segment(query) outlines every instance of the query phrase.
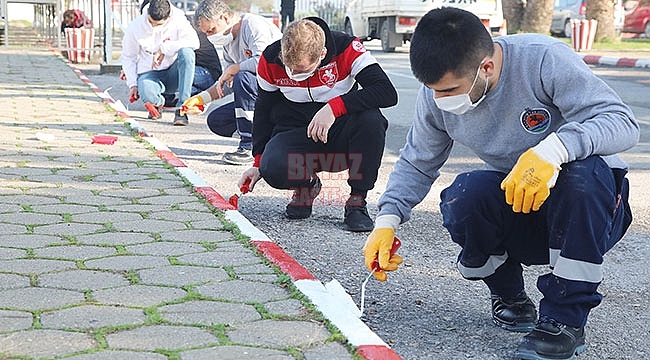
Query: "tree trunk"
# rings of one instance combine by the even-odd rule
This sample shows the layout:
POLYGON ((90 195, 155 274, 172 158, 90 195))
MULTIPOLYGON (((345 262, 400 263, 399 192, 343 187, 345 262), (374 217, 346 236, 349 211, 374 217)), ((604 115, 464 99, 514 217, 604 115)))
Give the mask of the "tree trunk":
POLYGON ((617 39, 614 21, 616 0, 587 0, 585 19, 594 19, 598 21, 595 37, 595 41, 599 41, 605 39, 613 40, 617 39))
POLYGON ((509 34, 517 33, 521 31, 521 25, 523 20, 525 8, 525 4, 524 0, 503 0, 502 3, 504 17, 507 21, 507 30, 509 34))
POLYGON ((548 34, 551 23, 554 4, 554 0, 537 0, 533 1, 528 1, 526 5, 522 24, 521 25, 521 31, 528 33, 539 33, 548 34))

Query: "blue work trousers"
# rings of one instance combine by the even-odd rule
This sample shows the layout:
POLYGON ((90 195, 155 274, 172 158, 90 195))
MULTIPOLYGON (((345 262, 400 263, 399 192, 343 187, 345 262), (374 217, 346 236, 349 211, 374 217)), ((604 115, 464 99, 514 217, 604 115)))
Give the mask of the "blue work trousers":
POLYGON ((207 118, 207 124, 210 130, 214 133, 221 136, 230 137, 237 131, 240 137, 239 147, 244 149, 251 150, 252 146, 253 113, 258 94, 258 90, 256 74, 248 71, 240 71, 233 77, 232 89, 234 97, 234 101, 223 105, 212 111, 207 118))
POLYGON ((137 80, 138 92, 143 103, 149 102, 157 106, 163 106, 165 98, 161 94, 173 94, 177 92, 179 98, 177 104, 181 104, 190 97, 191 89, 194 75, 195 63, 195 54, 193 49, 189 48, 180 48, 177 59, 169 68, 162 70, 153 70, 140 74, 137 80))
POLYGON ((573 327, 585 326, 590 310, 601 302, 602 296, 597 289, 603 277, 602 271, 603 255, 622 238, 632 219, 628 201, 629 185, 623 169, 612 169, 597 155, 565 164, 549 197, 538 211, 527 214, 513 212, 511 206, 506 204, 504 192, 499 186, 506 174, 494 171, 475 171, 458 175, 452 185, 442 191, 440 206, 444 225, 448 230, 453 241, 462 247, 457 263, 458 269, 465 278, 484 281, 492 293, 506 297, 513 296, 523 289, 522 264, 550 265, 550 272, 539 277, 536 285, 543 295, 540 305, 539 313, 573 327))

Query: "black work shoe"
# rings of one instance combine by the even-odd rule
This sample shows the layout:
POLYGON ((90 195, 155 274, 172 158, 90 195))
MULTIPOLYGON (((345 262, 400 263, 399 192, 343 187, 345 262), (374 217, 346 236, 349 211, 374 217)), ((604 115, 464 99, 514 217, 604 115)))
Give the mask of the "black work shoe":
POLYGON ((507 330, 517 332, 530 332, 535 326, 535 322, 537 319, 537 313, 534 305, 524 291, 512 298, 502 298, 501 296, 492 294, 491 297, 493 322, 497 325, 507 330))
POLYGON ((290 219, 304 219, 311 216, 313 202, 320 192, 322 185, 319 178, 316 176, 311 185, 295 189, 291 202, 287 205, 285 213, 286 217, 290 219))
POLYGON ((251 150, 239 147, 235 152, 224 153, 222 160, 228 164, 237 165, 245 165, 252 164, 254 160, 251 150))
POLYGON ((344 222, 346 230, 354 232, 365 232, 372 231, 374 227, 374 224, 368 213, 365 199, 359 195, 351 195, 349 199, 346 201, 344 218, 344 222))
POLYGON ((180 110, 176 110, 175 112, 175 116, 172 124, 175 126, 187 126, 189 123, 188 119, 187 114, 183 114, 183 115, 180 114, 180 110))
POLYGON ((534 329, 527 335, 523 338, 515 353, 515 359, 538 360, 568 360, 575 359, 575 355, 578 355, 586 349, 585 340, 584 327, 580 328, 573 328, 557 322, 549 317, 542 316, 534 329))

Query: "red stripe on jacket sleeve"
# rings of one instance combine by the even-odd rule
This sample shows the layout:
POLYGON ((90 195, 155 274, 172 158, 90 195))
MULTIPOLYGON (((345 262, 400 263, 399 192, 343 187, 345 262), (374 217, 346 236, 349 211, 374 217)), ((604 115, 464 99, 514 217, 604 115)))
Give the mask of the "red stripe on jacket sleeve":
POLYGON ((345 105, 341 97, 339 96, 338 96, 328 101, 328 103, 330 106, 332 110, 335 117, 337 118, 347 113, 347 110, 345 105))

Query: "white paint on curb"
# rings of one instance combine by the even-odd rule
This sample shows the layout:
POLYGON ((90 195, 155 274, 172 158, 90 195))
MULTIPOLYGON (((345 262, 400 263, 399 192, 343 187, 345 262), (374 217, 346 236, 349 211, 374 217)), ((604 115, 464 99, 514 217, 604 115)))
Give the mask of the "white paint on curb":
POLYGON ((615 66, 617 65, 620 59, 619 58, 609 57, 604 57, 604 56, 599 59, 599 64, 615 66))
POLYGON ((386 343, 370 329, 356 315, 341 298, 334 296, 327 290, 323 284, 315 280, 298 280, 293 283, 299 290, 308 297, 311 302, 317 307, 319 311, 337 327, 353 346, 358 347, 364 345, 379 345, 388 347, 386 343))
POLYGON ((160 141, 154 137, 147 137, 143 139, 155 148, 155 150, 160 151, 171 151, 169 148, 160 141))
POLYGON ((243 235, 249 236, 251 240, 260 241, 271 241, 269 237, 257 228, 245 217, 237 210, 225 210, 225 218, 237 225, 243 235))
POLYGON ((205 181, 197 174, 192 170, 187 167, 176 167, 175 169, 187 180, 195 187, 210 187, 210 185, 205 181))

